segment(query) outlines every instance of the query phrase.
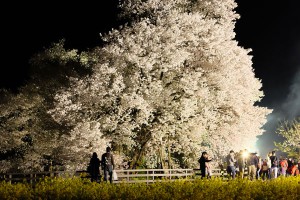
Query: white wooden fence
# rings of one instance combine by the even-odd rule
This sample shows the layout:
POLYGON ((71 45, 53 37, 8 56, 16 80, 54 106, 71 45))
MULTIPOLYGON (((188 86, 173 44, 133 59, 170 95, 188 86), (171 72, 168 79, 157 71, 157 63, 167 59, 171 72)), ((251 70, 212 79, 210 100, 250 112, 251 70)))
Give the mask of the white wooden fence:
POLYGON ((135 169, 133 170, 115 170, 117 174, 118 178, 118 180, 113 182, 118 183, 122 182, 131 183, 136 183, 140 182, 151 183, 158 181, 167 180, 186 179, 190 179, 194 178, 195 174, 193 169, 135 169))
MULTIPOLYGON (((120 183, 124 182, 129 183, 139 183, 143 182, 148 184, 149 183, 166 180, 171 180, 184 179, 193 180, 196 178, 201 176, 199 169, 127 169, 125 170, 116 170, 118 178, 118 180, 113 183, 120 183)), ((46 177, 66 177, 64 178, 76 176, 84 178, 90 178, 86 171, 51 171, 49 172, 43 172, 21 173, 10 173, 0 174, 0 181, 4 180, 11 183, 18 182, 25 182, 33 184, 46 177)), ((212 169, 212 176, 224 177, 228 175, 226 172, 221 171, 221 169, 212 169)))

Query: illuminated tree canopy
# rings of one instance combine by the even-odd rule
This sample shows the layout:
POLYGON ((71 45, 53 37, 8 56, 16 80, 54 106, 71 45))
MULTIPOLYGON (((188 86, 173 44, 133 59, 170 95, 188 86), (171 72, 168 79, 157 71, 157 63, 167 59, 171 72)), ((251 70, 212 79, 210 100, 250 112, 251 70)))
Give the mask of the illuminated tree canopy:
POLYGON ((105 46, 94 51, 93 55, 98 56, 98 62, 93 67, 93 74, 83 79, 71 79, 71 86, 58 92, 55 98, 57 103, 55 108, 49 112, 58 122, 75 126, 71 133, 73 140, 82 145, 81 141, 93 141, 84 145, 93 146, 101 151, 103 140, 113 141, 114 149, 126 154, 135 162, 143 158, 148 166, 156 166, 156 162, 167 160, 183 167, 194 163, 200 152, 206 150, 217 156, 225 155, 230 149, 248 148, 256 142, 256 136, 262 134, 262 126, 266 121, 265 117, 271 111, 253 104, 263 97, 260 80, 255 78, 252 66, 250 51, 238 46, 234 38, 234 24, 238 16, 233 10, 236 6, 233 0, 193 1, 180 0, 176 1, 160 0, 139 1, 131 0, 125 0, 121 6, 123 10, 122 17, 131 19, 131 23, 111 32, 102 38, 107 42, 105 46))
POLYGON ((284 138, 284 141, 282 142, 275 143, 276 147, 281 151, 286 153, 290 156, 292 157, 299 158, 300 154, 300 118, 290 122, 289 121, 285 121, 281 123, 277 130, 277 133, 284 138))
MULTIPOLYGON (((202 151, 207 151, 215 157, 221 157, 228 153, 230 149, 237 150, 251 147, 256 143, 256 136, 263 134, 262 126, 271 110, 254 105, 263 97, 260 80, 256 78, 253 71, 250 50, 240 47, 235 39, 234 27, 235 21, 239 17, 234 10, 237 5, 233 0, 145 0, 124 0, 120 6, 122 10, 120 16, 127 24, 102 36, 104 46, 79 54, 75 50, 65 51, 59 44, 36 58, 34 64, 38 66, 44 66, 52 60, 51 65, 41 69, 39 73, 50 74, 46 71, 50 66, 59 69, 59 79, 49 79, 53 84, 48 85, 41 80, 34 87, 40 87, 38 91, 43 93, 35 98, 38 105, 45 105, 45 114, 58 128, 53 131, 54 135, 46 147, 59 149, 58 154, 64 161, 64 165, 69 169, 84 169, 92 152, 103 153, 107 145, 113 146, 117 164, 123 159, 130 160, 133 167, 139 164, 148 167, 188 167, 195 166, 197 159, 202 151), (67 153, 73 157, 62 157, 67 153), (43 87, 38 86, 43 83, 43 87)), ((43 135, 42 131, 36 135, 43 135)), ((1 149, 7 148, 1 145, 1 149)))

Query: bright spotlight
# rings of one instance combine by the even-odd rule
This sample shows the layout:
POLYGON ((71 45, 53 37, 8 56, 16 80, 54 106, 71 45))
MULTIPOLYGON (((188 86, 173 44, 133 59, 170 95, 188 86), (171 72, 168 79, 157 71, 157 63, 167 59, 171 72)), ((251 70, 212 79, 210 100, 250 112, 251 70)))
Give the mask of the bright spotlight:
POLYGON ((242 156, 244 157, 242 158, 246 158, 250 155, 249 154, 248 152, 243 152, 242 156))

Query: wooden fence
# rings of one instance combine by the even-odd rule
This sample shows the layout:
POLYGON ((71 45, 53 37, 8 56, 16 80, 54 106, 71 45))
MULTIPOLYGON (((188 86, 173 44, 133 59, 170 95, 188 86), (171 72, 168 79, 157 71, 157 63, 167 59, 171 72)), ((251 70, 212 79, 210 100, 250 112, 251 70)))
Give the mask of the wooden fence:
POLYGON ((37 182, 45 178, 46 177, 64 177, 64 178, 76 176, 76 172, 72 171, 53 171, 49 172, 38 172, 20 173, 8 173, 0 174, 0 181, 4 181, 3 180, 11 183, 24 182, 30 183, 32 184, 37 182))
MULTIPOLYGON (((151 183, 159 181, 168 180, 186 179, 193 180, 196 178, 201 176, 200 169, 132 169, 132 170, 129 169, 125 170, 115 170, 119 179, 113 183, 120 183, 124 182, 129 183, 138 183, 142 182, 147 183, 151 183)), ((90 178, 89 174, 85 171, 51 171, 49 172, 43 172, 21 173, 12 173, 0 174, 0 181, 4 180, 11 183, 21 182, 25 182, 33 184, 47 177, 64 177, 64 178, 76 176, 83 178, 90 178)), ((212 169, 212 176, 224 177, 227 176, 227 173, 222 171, 221 169, 212 169)), ((100 176, 104 176, 102 174, 102 170, 100 176)))
MULTIPOLYGON (((212 176, 217 177, 226 177, 227 175, 227 174, 226 170, 216 169, 212 169, 212 176)), ((195 174, 195 176, 201 176, 201 172, 200 169, 193 169, 195 174)))
POLYGON ((117 174, 118 178, 118 180, 113 182, 118 183, 122 182, 131 183, 136 183, 140 182, 151 183, 164 180, 170 180, 183 179, 181 178, 188 179, 192 179, 195 175, 195 174, 193 169, 137 169, 139 170, 136 169, 132 170, 115 170, 117 174))

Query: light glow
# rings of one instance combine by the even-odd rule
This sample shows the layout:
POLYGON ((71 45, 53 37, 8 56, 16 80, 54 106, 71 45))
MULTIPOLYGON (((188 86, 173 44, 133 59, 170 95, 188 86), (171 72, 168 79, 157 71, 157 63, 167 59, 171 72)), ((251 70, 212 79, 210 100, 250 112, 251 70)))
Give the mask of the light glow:
POLYGON ((249 157, 249 153, 246 151, 244 151, 242 155, 244 159, 245 158, 248 158, 249 157))

